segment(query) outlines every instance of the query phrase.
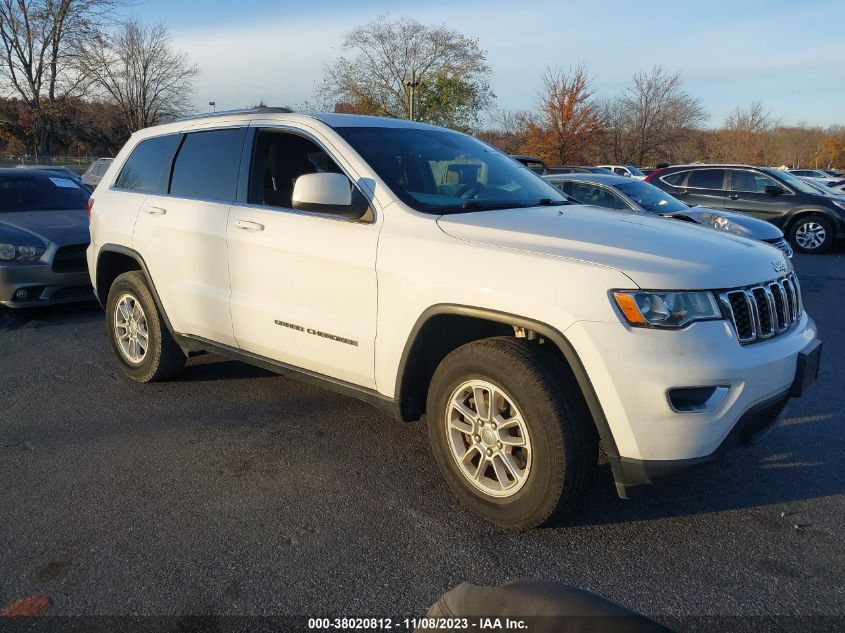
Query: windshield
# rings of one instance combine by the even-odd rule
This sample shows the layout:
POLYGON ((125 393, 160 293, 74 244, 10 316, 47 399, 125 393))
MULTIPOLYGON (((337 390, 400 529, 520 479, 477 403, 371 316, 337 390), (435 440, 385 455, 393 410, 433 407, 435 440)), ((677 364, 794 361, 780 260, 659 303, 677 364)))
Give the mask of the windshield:
POLYGON ((763 171, 770 175, 774 176, 787 183, 795 189, 801 192, 815 195, 819 195, 819 192, 815 190, 808 184, 792 174, 783 170, 773 169, 763 169, 763 171))
POLYGON ((645 178, 645 174, 635 167, 636 166, 628 165, 624 166, 627 168, 630 173, 634 176, 641 177, 645 178))
POLYGON ((340 127, 335 129, 372 167, 398 197, 417 211, 440 214, 444 213, 532 206, 540 204, 568 204, 563 194, 529 170, 499 151, 471 137, 447 130, 418 128, 366 127, 340 127))
POLYGON ((76 182, 59 173, 44 172, 37 174, 0 174, 0 212, 40 211, 51 210, 86 210, 89 193, 76 182))
POLYGON ((839 197, 841 198, 845 197, 845 192, 839 191, 822 183, 818 182, 806 182, 810 187, 827 196, 839 197))
POLYGON ((681 212, 689 208, 688 206, 676 199, 659 188, 643 181, 635 180, 614 185, 614 187, 626 195, 642 207, 648 211, 656 214, 660 214, 681 212))

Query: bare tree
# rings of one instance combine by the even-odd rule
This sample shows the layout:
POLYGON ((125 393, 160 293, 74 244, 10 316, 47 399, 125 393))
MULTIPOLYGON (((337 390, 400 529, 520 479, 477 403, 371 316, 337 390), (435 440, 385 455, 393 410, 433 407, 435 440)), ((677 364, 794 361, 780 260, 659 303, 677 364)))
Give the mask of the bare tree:
POLYGON ((529 146, 533 148, 533 152, 550 161, 559 164, 570 162, 586 162, 599 128, 598 106, 592 101, 593 93, 589 72, 585 66, 580 65, 565 72, 559 69, 547 69, 542 78, 543 87, 537 96, 534 115, 525 121, 529 146))
POLYGON ((2 47, 0 65, 0 87, 18 96, 31 111, 32 127, 37 150, 48 154, 52 139, 54 109, 60 97, 67 95, 79 86, 78 75, 73 72, 73 47, 108 11, 114 4, 114 0, 0 0, 0 43, 2 47))
POLYGON ((164 24, 146 25, 134 18, 121 23, 111 34, 99 34, 80 50, 79 67, 96 89, 120 108, 127 128, 130 133, 183 113, 189 110, 191 97, 194 92, 194 80, 199 71, 185 53, 173 50, 168 30, 164 24))
POLYGON ((479 114, 493 98, 487 78, 491 71, 486 62, 486 54, 477 41, 445 26, 428 26, 409 18, 390 20, 385 15, 346 33, 342 49, 350 54, 324 64, 324 78, 318 93, 330 109, 338 105, 341 111, 405 118, 409 115, 410 95, 407 82, 416 80, 416 119, 458 128, 469 129, 478 123, 479 114))
POLYGON ((632 84, 621 97, 623 120, 619 123, 625 129, 626 147, 623 157, 637 164, 645 164, 647 159, 671 160, 678 144, 683 142, 690 131, 700 129, 707 116, 699 100, 684 92, 682 77, 679 72, 669 73, 660 66, 655 66, 649 71, 640 71, 634 75, 632 84))

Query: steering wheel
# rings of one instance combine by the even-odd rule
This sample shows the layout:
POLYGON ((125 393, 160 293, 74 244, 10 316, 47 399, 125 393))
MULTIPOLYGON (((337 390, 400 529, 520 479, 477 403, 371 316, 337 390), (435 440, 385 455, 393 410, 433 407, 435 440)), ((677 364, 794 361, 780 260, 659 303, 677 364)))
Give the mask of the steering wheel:
POLYGON ((484 189, 484 185, 478 182, 470 183, 463 186, 455 193, 456 197, 465 198, 469 198, 472 196, 466 194, 475 193, 481 193, 484 189))

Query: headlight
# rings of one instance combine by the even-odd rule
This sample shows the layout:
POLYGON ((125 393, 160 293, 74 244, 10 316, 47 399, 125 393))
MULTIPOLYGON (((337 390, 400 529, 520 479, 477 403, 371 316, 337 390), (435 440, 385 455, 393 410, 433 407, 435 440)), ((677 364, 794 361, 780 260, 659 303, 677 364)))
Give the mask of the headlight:
POLYGON ((722 315, 713 293, 707 291, 695 292, 678 292, 614 291, 613 296, 618 307, 629 323, 634 326, 645 327, 679 328, 696 321, 721 319, 722 315))
POLYGON ((27 246, 19 246, 11 244, 0 243, 0 261, 12 261, 20 263, 29 263, 37 261, 42 256, 45 251, 43 247, 27 246))

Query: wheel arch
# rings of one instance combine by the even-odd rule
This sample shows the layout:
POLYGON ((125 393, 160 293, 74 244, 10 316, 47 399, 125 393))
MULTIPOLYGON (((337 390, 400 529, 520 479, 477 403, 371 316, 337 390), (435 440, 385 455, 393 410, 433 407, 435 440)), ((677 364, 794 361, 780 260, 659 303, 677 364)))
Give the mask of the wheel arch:
POLYGON ((546 340, 552 345, 572 372, 590 412, 606 453, 616 474, 619 453, 605 414, 589 376, 576 350, 561 332, 548 324, 529 318, 489 309, 456 304, 438 304, 430 307, 421 314, 411 331, 402 353, 396 377, 395 396, 399 402, 401 415, 404 420, 417 419, 424 412, 426 394, 435 369, 445 355, 463 344, 486 337, 506 334, 546 340), (464 329, 454 327, 463 322, 464 329))
POLYGON ((845 223, 837 217, 833 211, 824 207, 810 206, 812 207, 801 207, 789 213, 783 227, 784 234, 788 236, 789 232, 797 221, 801 218, 810 215, 820 215, 824 217, 832 223, 835 231, 839 232, 845 223))
POLYGON ((157 309, 170 333, 175 334, 144 260, 140 254, 132 249, 121 245, 107 244, 99 249, 96 266, 96 296, 102 306, 106 305, 110 287, 118 276, 126 272, 139 271, 144 275, 147 286, 156 304, 157 309))

